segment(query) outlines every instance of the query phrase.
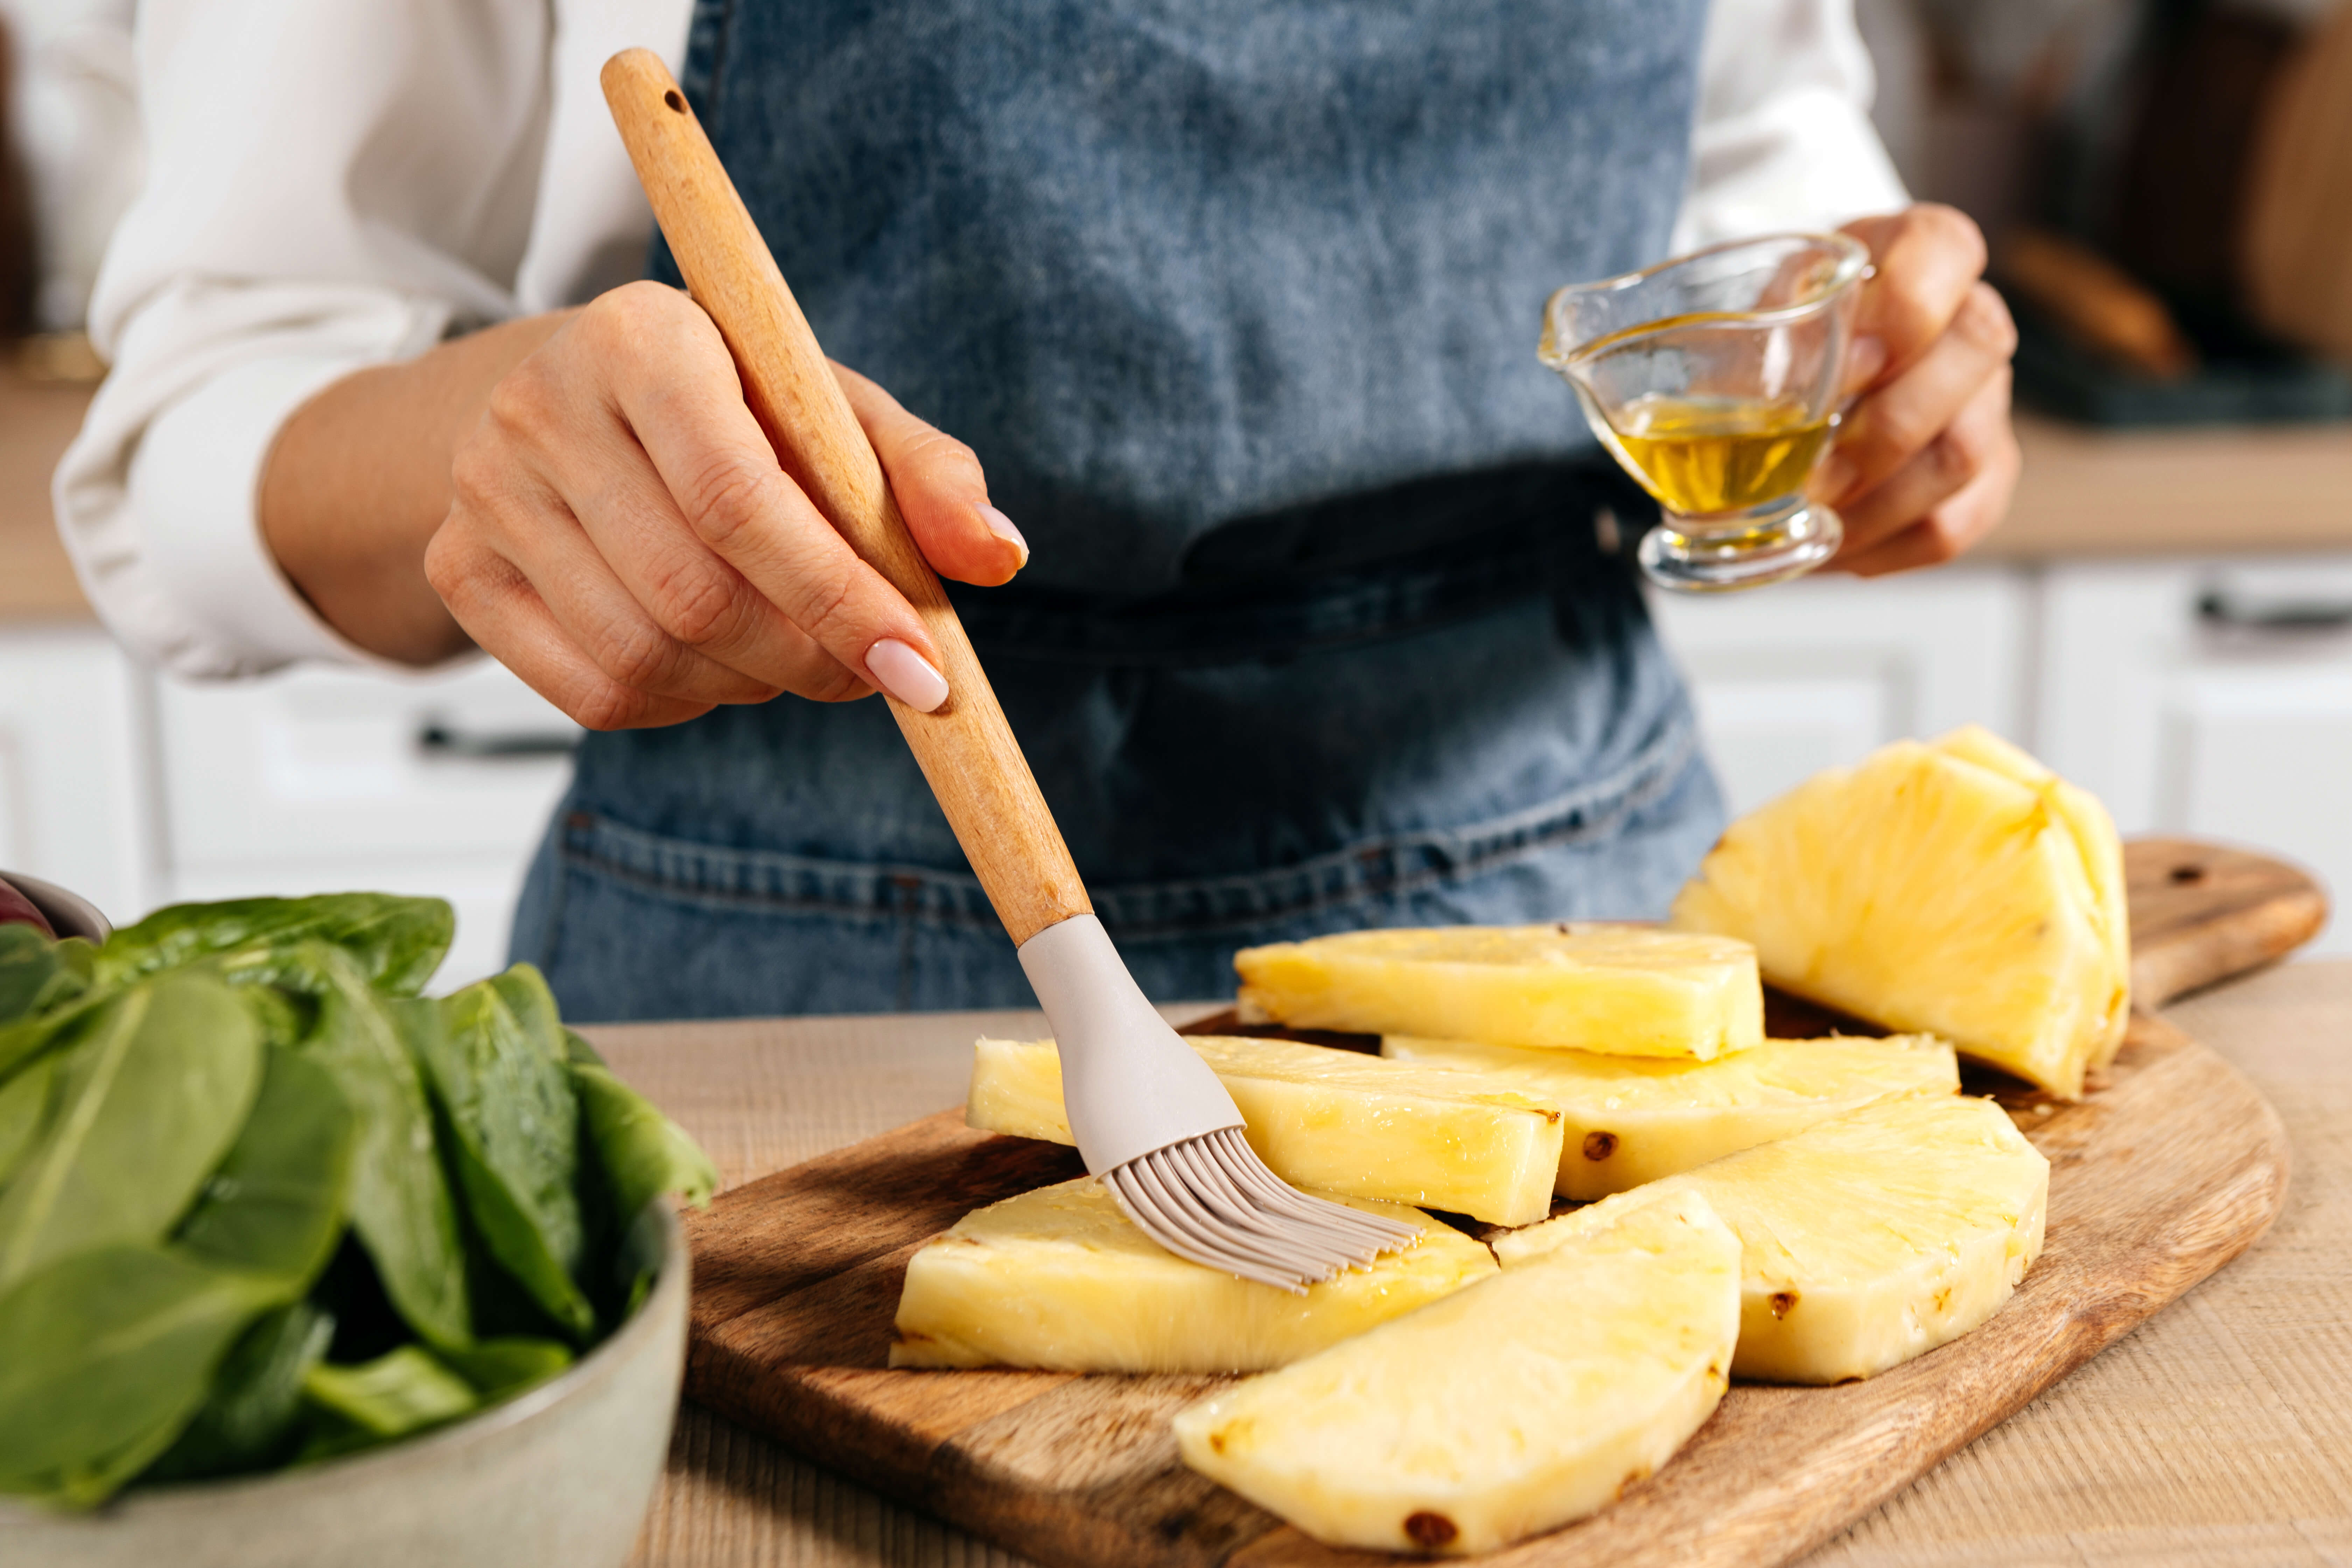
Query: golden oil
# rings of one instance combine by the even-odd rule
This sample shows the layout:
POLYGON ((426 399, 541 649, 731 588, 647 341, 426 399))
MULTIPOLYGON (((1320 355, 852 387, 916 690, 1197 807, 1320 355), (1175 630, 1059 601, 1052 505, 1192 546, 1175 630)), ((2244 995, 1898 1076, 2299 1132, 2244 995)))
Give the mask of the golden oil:
POLYGON ((1653 393, 1637 397, 1615 411, 1610 424, 1639 478, 1669 510, 1687 515, 1706 515, 1747 509, 1799 492, 1831 438, 1834 425, 1830 414, 1814 415, 1795 401, 1685 396, 1653 393))

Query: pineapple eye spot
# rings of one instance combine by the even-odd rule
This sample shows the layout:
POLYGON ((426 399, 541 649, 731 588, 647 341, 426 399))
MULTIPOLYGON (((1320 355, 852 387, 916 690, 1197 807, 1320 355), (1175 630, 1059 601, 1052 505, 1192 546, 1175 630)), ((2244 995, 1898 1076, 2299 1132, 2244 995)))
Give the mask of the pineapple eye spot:
POLYGON ((1591 1161, 1599 1162, 1608 1160, 1616 1150, 1618 1140, 1614 1134, 1604 1131, 1599 1131, 1589 1134, 1583 1141, 1582 1151, 1584 1157, 1591 1161))
POLYGON ((1799 1300, 1799 1293, 1793 1290, 1774 1292, 1769 1300, 1769 1307, 1772 1316, 1776 1321, 1783 1319, 1799 1300))
POLYGON ((1459 1532, 1455 1524, 1444 1514, 1423 1510, 1411 1515, 1404 1521, 1403 1528, 1406 1535, 1417 1544, 1426 1549, 1441 1548, 1454 1541, 1459 1532))

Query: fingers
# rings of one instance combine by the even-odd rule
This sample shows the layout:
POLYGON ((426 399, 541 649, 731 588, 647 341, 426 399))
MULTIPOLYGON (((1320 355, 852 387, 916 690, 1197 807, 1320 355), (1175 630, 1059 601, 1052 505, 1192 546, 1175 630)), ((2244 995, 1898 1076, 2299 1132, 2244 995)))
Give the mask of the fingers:
POLYGON ((716 704, 661 696, 628 686, 605 675, 555 620, 526 575, 466 531, 445 525, 426 548, 425 575, 458 621, 480 647, 572 719, 590 730, 607 731, 672 724, 699 716, 716 704))
POLYGON ((1937 439, 1987 384, 2005 378, 2017 334, 2005 306, 1991 287, 1977 282, 1967 289, 1945 332, 1905 370, 1881 384, 1856 405, 1841 427, 1836 447, 1817 470, 1811 488, 1814 494, 1840 508, 1876 489, 1937 439))
POLYGON ((2021 453, 2007 421, 2005 399, 1997 438, 1974 477, 1916 521, 1857 551, 1842 551, 1834 565, 1864 577, 1938 564, 1953 559, 1990 532, 2006 514, 2021 468, 2021 453))
POLYGON ((1956 209, 1935 204, 1918 204, 1895 214, 1856 220, 1843 230, 1871 247, 1875 275, 1865 287, 1854 327, 1855 343, 1849 370, 1858 373, 1873 358, 1881 368, 1861 381, 1900 374, 1941 338, 1982 275, 1987 258, 1984 239, 1975 222, 1956 209))
POLYGON ((908 529, 926 558, 945 577, 982 586, 995 586, 1010 580, 1029 560, 1025 540, 1006 515, 989 504, 985 476, 972 449, 908 412, 887 391, 858 373, 835 364, 835 373, 880 460, 908 529))
MULTIPOLYGON (((748 406, 733 361, 710 319, 678 291, 644 283, 612 291, 576 313, 499 383, 451 471, 455 500, 428 552, 428 577, 467 632, 583 722, 598 729, 674 721, 721 703, 761 702, 784 690, 824 700, 866 695, 870 681, 918 710, 933 711, 950 697, 929 635, 906 598, 856 553, 790 478, 748 406)), ((842 383, 882 461, 919 547, 947 574, 978 584, 1003 583, 1027 559, 1018 531, 988 503, 984 477, 971 451, 917 419, 866 378, 843 371, 842 383)))
MULTIPOLYGON (((919 710, 932 710, 947 699, 938 654, 915 611, 892 586, 861 559, 783 472, 743 400, 731 359, 709 319, 675 291, 640 284, 603 299, 648 289, 650 295, 602 320, 593 305, 581 323, 607 340, 591 342, 616 370, 611 383, 615 411, 640 446, 688 532, 803 636, 839 664, 849 680, 832 677, 830 693, 793 686, 803 695, 845 694, 850 682, 870 679, 919 710), (896 643, 914 656, 893 658, 890 671, 877 671, 870 656, 883 643, 896 643)), ((735 596, 726 580, 697 567, 682 577, 684 556, 644 566, 649 580, 671 581, 681 626, 742 646, 766 646, 761 611, 735 596)), ((772 666, 763 673, 782 682, 788 673, 772 666)))
POLYGON ((1879 484, 1838 506, 1846 531, 1845 553, 1859 553, 1921 519, 1993 465, 2006 447, 2015 446, 2009 420, 2011 374, 2005 364, 1979 387, 1948 426, 1879 484))

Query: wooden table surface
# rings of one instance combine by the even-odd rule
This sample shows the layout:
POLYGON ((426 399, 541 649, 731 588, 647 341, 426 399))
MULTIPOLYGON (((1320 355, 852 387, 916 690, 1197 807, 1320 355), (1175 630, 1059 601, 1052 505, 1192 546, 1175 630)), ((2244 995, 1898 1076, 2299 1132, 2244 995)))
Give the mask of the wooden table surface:
MULTIPOLYGON (((1815 1568, 1941 1568, 1998 1561, 2009 1568, 2069 1565, 2352 1565, 2352 961, 2287 965, 2177 1005, 2167 1016, 2234 1062, 2277 1106, 2293 1140, 2295 1166, 2284 1215, 2249 1253, 1808 1561, 1815 1568)), ((960 1101, 975 1035, 1043 1033, 1039 1015, 970 1014, 589 1028, 618 1069, 700 1137, 732 1185, 960 1101)), ((1023 1560, 827 1475, 756 1435, 688 1405, 635 1561, 645 1568, 814 1568, 877 1563, 899 1568, 1012 1568, 1023 1560)))

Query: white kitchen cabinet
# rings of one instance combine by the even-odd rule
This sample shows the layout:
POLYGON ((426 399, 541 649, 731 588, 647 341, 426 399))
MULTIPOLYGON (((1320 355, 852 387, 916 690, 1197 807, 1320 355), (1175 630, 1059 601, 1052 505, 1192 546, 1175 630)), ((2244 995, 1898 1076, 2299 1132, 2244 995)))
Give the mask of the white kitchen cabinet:
POLYGON ((2016 569, 1969 566, 1870 581, 1828 574, 1758 591, 1716 596, 1652 595, 1653 616, 1692 686, 1705 741, 1735 813, 1752 809, 1823 767, 1851 763, 1886 741, 1907 735, 1929 736, 1971 721, 2029 744, 2026 705, 2030 582, 2016 569))
POLYGON ((458 908, 458 942, 435 986, 462 984, 502 966, 514 896, 551 812, 567 784, 578 728, 501 667, 484 659, 452 674, 408 677, 307 668, 249 682, 216 686, 163 682, 157 701, 169 841, 170 897, 186 900, 366 889, 445 896, 458 908))
MULTIPOLYGON (((2217 558, 2053 566, 2042 580, 2039 743, 2043 759, 2105 800, 2125 833, 2175 832, 2237 842, 2299 859, 2336 889, 2352 889, 2352 557, 2332 555, 2260 560, 2217 558)), ((2335 921, 2309 952, 2352 953, 2352 922, 2335 921)))
POLYGON ((160 874, 145 679, 103 632, 85 626, 0 630, 0 867, 44 878, 77 891, 117 921, 142 911, 155 900, 160 874))

